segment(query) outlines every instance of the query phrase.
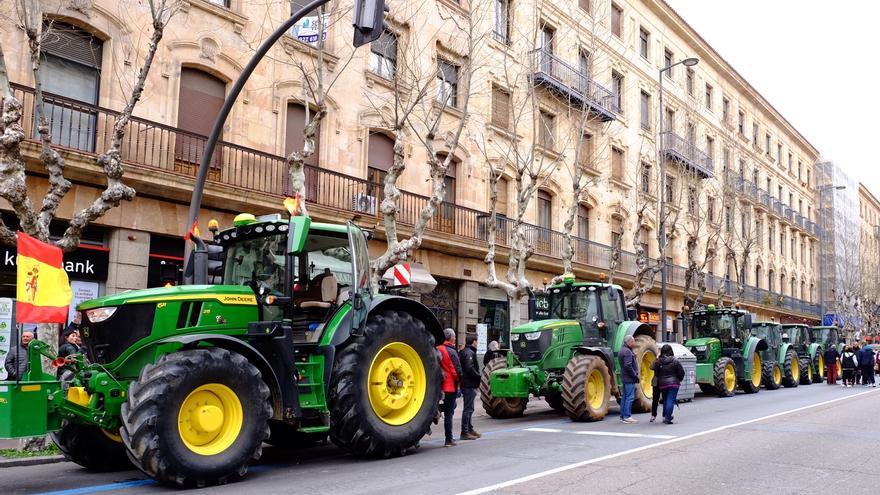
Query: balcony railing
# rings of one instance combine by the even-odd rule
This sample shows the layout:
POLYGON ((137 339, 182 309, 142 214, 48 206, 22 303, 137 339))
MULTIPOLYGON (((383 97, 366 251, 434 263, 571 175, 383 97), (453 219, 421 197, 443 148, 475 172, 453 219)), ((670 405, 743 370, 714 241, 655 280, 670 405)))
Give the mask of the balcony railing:
POLYGON ((615 120, 620 112, 615 93, 597 83, 582 71, 568 64, 555 55, 543 49, 537 49, 532 52, 533 74, 533 81, 535 85, 542 85, 577 104, 585 106, 602 121, 608 121, 615 120))
MULTIPOLYGON (((131 118, 122 148, 122 156, 127 167, 143 171, 160 172, 190 178, 194 177, 206 138, 141 118, 131 118)), ((208 183, 281 199, 290 190, 286 160, 282 157, 222 141, 218 146, 208 177, 208 183)), ((50 95, 46 95, 47 114, 59 149, 94 156, 95 150, 107 149, 118 112, 50 95)), ((306 200, 327 210, 372 217, 379 221, 383 215, 379 209, 383 185, 313 166, 306 166, 306 200)), ((454 237, 484 248, 491 216, 485 212, 443 202, 437 209, 428 225, 428 230, 444 238, 454 237)), ((564 233, 525 223, 523 231, 527 241, 534 247, 536 254, 561 259, 564 244, 564 233)), ((573 262, 603 270, 609 270, 613 252, 611 247, 591 240, 575 237, 573 262)), ((403 190, 398 203, 398 221, 405 225, 413 225, 430 198, 403 190)), ((16 85, 14 93, 25 105, 23 123, 25 135, 35 141, 32 89, 16 85)), ((515 232, 515 221, 498 215, 496 222, 496 242, 499 247, 509 247, 515 232)), ((635 253, 621 251, 617 273, 632 276, 637 272, 635 253)), ((670 265, 667 278, 671 285, 682 287, 685 281, 685 267, 670 265)), ((782 308, 818 315, 818 308, 803 301, 792 300, 791 304, 782 308)), ((716 293, 720 283, 710 276, 707 280, 708 291, 716 293)))
MULTIPOLYGON (((702 178, 708 178, 713 177, 714 173, 713 165, 711 157, 706 153, 699 149, 695 144, 688 141, 673 132, 664 132, 662 135, 662 143, 661 147, 663 154, 671 159, 681 162, 683 166, 691 169, 702 178)), ((737 186, 742 187, 742 182, 737 186)))

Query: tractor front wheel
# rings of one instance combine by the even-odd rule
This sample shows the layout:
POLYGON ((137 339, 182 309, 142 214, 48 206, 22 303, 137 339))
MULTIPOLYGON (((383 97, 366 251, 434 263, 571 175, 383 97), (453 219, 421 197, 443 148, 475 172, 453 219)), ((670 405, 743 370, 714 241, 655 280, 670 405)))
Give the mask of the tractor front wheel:
POLYGON ((434 339, 421 320, 404 311, 388 309, 369 314, 363 335, 351 337, 348 344, 339 350, 334 364, 329 386, 328 405, 330 416, 330 438, 337 445, 356 456, 374 458, 385 458, 403 455, 418 446, 421 439, 427 434, 437 413, 442 389, 439 351, 434 348, 434 339))
POLYGON ((782 384, 782 379, 783 375, 781 367, 779 363, 767 361, 763 364, 762 375, 762 382, 766 390, 775 390, 780 388, 782 384))
POLYGON ((782 384, 788 388, 797 387, 800 382, 800 376, 802 372, 797 354, 792 350, 790 350, 786 353, 783 365, 783 369, 782 384))
POLYGON ((605 417, 608 411, 610 399, 610 374, 607 366, 603 360, 597 356, 578 354, 570 359, 565 369, 563 377, 563 400, 566 413, 573 421, 600 421, 605 417))
POLYGON ((799 359, 800 369, 800 378, 799 383, 802 385, 809 385, 813 383, 814 379, 814 372, 812 363, 808 356, 803 358, 799 359))
MULTIPOLYGON (((522 416, 527 406, 528 398, 514 398, 494 397, 491 392, 490 379, 492 372, 506 367, 506 358, 494 358, 484 368, 481 376, 480 387, 480 396, 483 407, 486 412, 491 418, 502 419, 518 417, 522 416)), ((548 395, 547 400, 550 405, 555 408, 548 395)))
POLYGON ((751 373, 742 380, 740 382, 740 388, 746 393, 755 393, 759 392, 762 380, 763 371, 762 362, 759 354, 756 351, 752 356, 752 361, 750 369, 751 373))
POLYGON ((257 368, 242 355, 215 347, 181 351, 162 356, 156 364, 144 366, 138 380, 130 385, 128 401, 121 408, 122 429, 121 436, 132 462, 142 471, 159 482, 183 487, 222 484, 245 475, 249 462, 260 458, 263 441, 269 436, 268 420, 272 415, 269 389, 257 368))
POLYGON ((60 430, 50 434, 51 439, 62 453, 65 458, 91 471, 104 472, 131 469, 133 467, 125 453, 125 447, 117 433, 102 429, 95 426, 70 422, 65 420, 60 430))
POLYGON ((735 365, 732 359, 728 357, 723 357, 716 362, 713 372, 714 389, 718 396, 723 397, 730 397, 735 394, 736 384, 736 370, 735 365))
POLYGON ((820 383, 825 381, 826 371, 824 356, 822 355, 820 350, 816 355, 815 361, 816 365, 813 376, 813 383, 820 383))
POLYGON ((633 411, 637 413, 646 413, 651 411, 653 392, 652 382, 654 375, 653 364, 659 355, 659 351, 655 340, 649 336, 642 335, 635 338, 636 345, 633 350, 639 365, 640 378, 635 391, 635 399, 633 405, 633 411))

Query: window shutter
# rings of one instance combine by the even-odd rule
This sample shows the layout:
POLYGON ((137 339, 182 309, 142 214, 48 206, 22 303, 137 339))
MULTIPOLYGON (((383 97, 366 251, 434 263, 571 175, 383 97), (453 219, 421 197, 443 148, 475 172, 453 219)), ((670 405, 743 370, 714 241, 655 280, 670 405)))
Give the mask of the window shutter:
POLYGON ((379 133, 373 133, 369 135, 368 146, 368 167, 386 172, 393 163, 394 157, 394 141, 386 135, 379 133))
MULTIPOLYGON (((182 68, 181 72, 178 102, 178 112, 177 127, 186 133, 179 134, 175 146, 176 157, 180 160, 190 162, 199 162, 208 136, 224 102, 225 96, 225 83, 211 75, 196 69, 182 68)), ((212 166, 219 166, 219 149, 213 156, 212 166)))
POLYGON ((508 129, 510 125, 510 94, 498 87, 493 87, 492 92, 492 123, 495 125, 504 129, 508 129))
POLYGON ((97 69, 101 68, 103 42, 82 29, 63 22, 54 21, 44 23, 43 28, 44 38, 41 44, 42 52, 50 54, 97 69))
POLYGON ((497 192, 496 210, 499 215, 507 216, 509 210, 508 201, 508 193, 509 183, 507 179, 503 178, 499 178, 496 186, 497 192))
MULTIPOLYGON (((304 143, 303 131, 306 124, 306 111, 303 105, 295 103, 288 103, 287 114, 285 145, 285 154, 288 155, 294 151, 303 149, 304 143)), ((312 155, 305 160, 305 164, 317 167, 320 153, 320 128, 315 137, 316 142, 315 151, 312 155)))

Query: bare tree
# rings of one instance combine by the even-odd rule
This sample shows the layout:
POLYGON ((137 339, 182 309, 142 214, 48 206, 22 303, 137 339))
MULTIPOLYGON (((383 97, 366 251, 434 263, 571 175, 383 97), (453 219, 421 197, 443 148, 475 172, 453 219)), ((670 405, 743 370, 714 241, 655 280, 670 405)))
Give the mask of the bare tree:
POLYGON ((720 232, 716 225, 715 198, 717 194, 717 183, 706 181, 692 174, 687 174, 688 180, 683 186, 687 188, 687 218, 681 224, 687 257, 683 293, 684 303, 686 307, 692 308, 701 303, 706 291, 706 269, 713 263, 717 256, 720 232))

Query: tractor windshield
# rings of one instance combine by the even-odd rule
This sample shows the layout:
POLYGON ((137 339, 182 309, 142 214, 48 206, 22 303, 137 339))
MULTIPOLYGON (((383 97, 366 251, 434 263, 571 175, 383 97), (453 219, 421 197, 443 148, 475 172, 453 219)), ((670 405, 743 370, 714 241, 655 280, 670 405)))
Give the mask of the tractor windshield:
POLYGON ((611 327, 616 328, 625 318, 622 295, 619 290, 613 287, 581 286, 552 289, 549 295, 549 318, 556 319, 567 319, 576 320, 580 322, 584 332, 584 339, 589 340, 604 339, 604 333, 599 323, 603 323, 605 328, 611 327))
POLYGON ((795 326, 785 328, 784 330, 788 335, 790 342, 796 346, 805 346, 810 344, 810 337, 809 332, 807 327, 795 326))
POLYGON ((836 345, 837 336, 835 330, 831 328, 822 328, 818 329, 812 329, 812 336, 814 341, 822 344, 827 347, 836 345))
POLYGON ((727 313, 706 313, 695 315, 693 319, 694 333, 694 338, 717 338, 723 341, 728 341, 734 339, 738 333, 737 331, 743 324, 742 319, 738 315, 727 313))
POLYGON ((283 294, 284 289, 286 234, 281 232, 271 235, 242 239, 232 244, 227 247, 224 279, 225 283, 232 285, 248 285, 253 281, 264 285, 276 293, 283 294))
POLYGON ((779 325, 773 324, 757 324, 752 327, 751 334, 766 341, 769 348, 773 349, 779 347, 781 344, 781 333, 779 325))

